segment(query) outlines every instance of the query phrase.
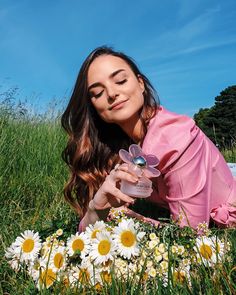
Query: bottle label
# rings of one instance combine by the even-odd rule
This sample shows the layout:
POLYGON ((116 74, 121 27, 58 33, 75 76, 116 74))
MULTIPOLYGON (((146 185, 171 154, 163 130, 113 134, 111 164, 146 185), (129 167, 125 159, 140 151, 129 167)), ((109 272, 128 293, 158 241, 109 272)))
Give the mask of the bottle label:
POLYGON ((134 184, 130 182, 122 180, 121 183, 121 188, 120 188, 122 192, 130 196, 141 198, 145 198, 150 196, 153 190, 152 189, 152 182, 138 181, 138 182, 134 184))

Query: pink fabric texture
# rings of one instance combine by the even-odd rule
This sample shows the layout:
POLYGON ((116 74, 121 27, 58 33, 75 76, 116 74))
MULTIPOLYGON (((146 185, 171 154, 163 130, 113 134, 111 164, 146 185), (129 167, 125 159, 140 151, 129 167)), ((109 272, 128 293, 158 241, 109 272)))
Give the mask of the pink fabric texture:
POLYGON ((181 226, 188 225, 196 228, 199 223, 205 222, 209 223, 211 217, 219 226, 227 227, 236 225, 236 182, 222 155, 215 146, 196 125, 192 119, 183 115, 178 115, 167 110, 161 106, 156 115, 150 122, 148 129, 142 148, 145 154, 154 154, 160 161, 158 168, 161 171, 162 175, 154 180, 154 190, 149 200, 165 207, 169 208, 174 219, 179 220, 181 226))

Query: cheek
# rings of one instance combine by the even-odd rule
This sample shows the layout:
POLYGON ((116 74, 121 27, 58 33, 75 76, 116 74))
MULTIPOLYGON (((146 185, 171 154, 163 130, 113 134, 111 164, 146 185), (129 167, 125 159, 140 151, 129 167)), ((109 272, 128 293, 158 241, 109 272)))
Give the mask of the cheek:
POLYGON ((138 83, 135 81, 130 88, 130 94, 134 96, 136 98, 137 102, 138 104, 138 102, 142 102, 144 101, 144 97, 143 95, 144 89, 142 89, 142 88, 139 83, 138 83))
POLYGON ((94 108, 97 113, 104 121, 109 122, 111 121, 109 119, 108 121, 109 114, 106 112, 108 112, 107 108, 107 104, 104 104, 102 100, 103 99, 98 100, 94 100, 92 99, 91 101, 94 108))
POLYGON ((103 110, 104 108, 104 102, 103 104, 102 99, 92 99, 91 101, 93 106, 98 112, 103 110))
POLYGON ((137 88, 134 94, 136 99, 136 103, 139 105, 142 105, 144 103, 144 99, 143 90, 139 89, 137 91, 137 88))

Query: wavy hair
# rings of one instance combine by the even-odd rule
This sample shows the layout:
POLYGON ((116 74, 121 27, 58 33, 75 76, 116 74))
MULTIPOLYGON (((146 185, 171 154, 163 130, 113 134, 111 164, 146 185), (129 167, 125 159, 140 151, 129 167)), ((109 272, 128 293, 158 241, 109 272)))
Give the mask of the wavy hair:
POLYGON ((122 148, 127 149, 132 141, 122 129, 118 125, 111 123, 107 123, 100 118, 93 106, 89 98, 87 78, 89 66, 98 57, 102 55, 110 55, 118 57, 124 60, 130 67, 136 76, 142 78, 145 86, 143 107, 140 111, 140 116, 143 128, 142 133, 142 142, 147 131, 147 127, 150 120, 154 115, 159 103, 159 101, 155 91, 148 79, 142 74, 133 60, 123 53, 115 51, 111 48, 106 46, 102 46, 97 48, 90 53, 83 63, 80 70, 68 105, 62 116, 61 121, 62 126, 68 134, 69 138, 67 145, 62 154, 63 159, 69 167, 70 171, 70 177, 64 188, 64 195, 66 200, 81 217, 86 212, 88 204, 105 179, 106 176, 119 160, 118 151, 122 148))

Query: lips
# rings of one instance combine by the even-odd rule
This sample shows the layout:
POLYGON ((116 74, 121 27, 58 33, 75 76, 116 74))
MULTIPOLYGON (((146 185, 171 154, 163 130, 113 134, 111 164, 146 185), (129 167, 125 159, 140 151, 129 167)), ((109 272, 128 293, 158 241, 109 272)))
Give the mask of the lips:
POLYGON ((107 110, 111 110, 117 107, 118 109, 119 105, 121 105, 129 99, 126 99, 121 101, 116 102, 107 108, 109 109, 107 110))

